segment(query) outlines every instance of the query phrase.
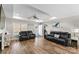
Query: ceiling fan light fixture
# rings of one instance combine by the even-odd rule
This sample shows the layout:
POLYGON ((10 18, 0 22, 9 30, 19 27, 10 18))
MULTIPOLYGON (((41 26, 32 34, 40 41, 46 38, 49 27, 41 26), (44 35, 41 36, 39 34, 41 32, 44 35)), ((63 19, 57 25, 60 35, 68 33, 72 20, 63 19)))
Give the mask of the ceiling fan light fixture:
POLYGON ((13 18, 18 19, 24 19, 21 17, 17 16, 13 16, 13 18))
POLYGON ((40 23, 41 22, 43 22, 43 20, 32 20, 32 21, 40 23))
POLYGON ((51 17, 50 20, 58 19, 57 18, 57 17, 51 17))

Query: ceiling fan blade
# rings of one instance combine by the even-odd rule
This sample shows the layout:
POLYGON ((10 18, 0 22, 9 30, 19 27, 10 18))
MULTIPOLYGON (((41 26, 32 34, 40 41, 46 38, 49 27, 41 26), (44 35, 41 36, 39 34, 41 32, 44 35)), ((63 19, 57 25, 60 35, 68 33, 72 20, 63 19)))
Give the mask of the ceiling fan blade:
POLYGON ((33 15, 34 16, 26 17, 29 19, 39 19, 37 16, 33 15))

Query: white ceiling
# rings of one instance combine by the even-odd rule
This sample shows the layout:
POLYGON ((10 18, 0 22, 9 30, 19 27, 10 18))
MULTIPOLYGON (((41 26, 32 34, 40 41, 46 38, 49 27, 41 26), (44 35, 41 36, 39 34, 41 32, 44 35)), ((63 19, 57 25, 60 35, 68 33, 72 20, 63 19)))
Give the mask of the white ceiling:
POLYGON ((35 13, 37 17, 44 21, 46 22, 44 23, 48 23, 52 24, 55 22, 53 21, 62 23, 63 28, 64 27, 68 27, 68 29, 71 28, 79 28, 79 4, 29 4, 31 5, 23 4, 4 4, 3 6, 2 4, 5 14, 6 17, 11 19, 12 18, 15 16, 16 17, 18 17, 14 20, 24 20, 22 21, 26 20, 25 21, 27 20, 29 24, 29 21, 34 22, 30 20, 32 19, 27 19, 30 17, 35 15, 35 13), (57 19, 53 20, 50 21, 51 16, 52 17, 57 17, 57 19))
POLYGON ((32 16, 36 14, 36 16, 40 18, 40 19, 48 22, 50 17, 57 17, 57 20, 53 20, 56 21, 62 21, 63 18, 64 22, 66 22, 73 25, 73 22, 75 24, 76 22, 79 26, 78 21, 79 23, 79 4, 29 4, 31 5, 23 4, 3 4, 5 5, 1 5, 3 6, 6 17, 11 18, 13 18, 13 16, 22 18, 19 20, 29 20, 27 21, 31 20, 30 21, 32 20, 28 19, 27 18, 32 16))
POLYGON ((39 18, 45 20, 43 19, 49 18, 49 15, 42 11, 29 5, 19 4, 13 4, 15 5, 10 4, 8 5, 7 4, 3 5, 3 6, 6 17, 12 18, 15 17, 19 17, 23 19, 27 20, 28 17, 31 17, 35 15, 39 18))
POLYGON ((10 4, 7 4, 3 5, 4 10, 6 15, 6 17, 10 17, 10 18, 14 16, 18 16, 24 18, 26 18, 34 15, 35 13, 36 15, 36 16, 40 18, 41 19, 48 19, 50 17, 54 17, 54 16, 58 18, 58 19, 68 17, 79 15, 79 4, 32 4, 28 5, 24 4, 26 5, 22 4, 12 4, 14 5, 10 4))
POLYGON ((47 13, 52 16, 54 16, 60 18, 68 17, 73 16, 79 15, 79 4, 36 4, 38 5, 34 4, 32 6, 37 8, 38 9, 39 9, 47 13))

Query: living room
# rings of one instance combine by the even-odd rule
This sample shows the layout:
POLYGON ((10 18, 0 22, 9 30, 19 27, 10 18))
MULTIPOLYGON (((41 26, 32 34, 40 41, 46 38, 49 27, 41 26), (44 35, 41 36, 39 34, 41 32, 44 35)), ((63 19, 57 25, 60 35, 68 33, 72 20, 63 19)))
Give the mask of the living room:
POLYGON ((1 40, 0 46, 1 44, 1 53, 4 54, 72 54, 70 53, 74 54, 79 53, 78 43, 79 25, 78 21, 79 17, 79 7, 78 9, 79 5, 77 4, 78 5, 70 4, 72 5, 66 4, 43 4, 45 5, 41 4, 8 4, 10 5, 6 4, 2 4, 0 9, 1 11, 1 27, 0 27, 2 32, 1 35, 2 39, 1 40))

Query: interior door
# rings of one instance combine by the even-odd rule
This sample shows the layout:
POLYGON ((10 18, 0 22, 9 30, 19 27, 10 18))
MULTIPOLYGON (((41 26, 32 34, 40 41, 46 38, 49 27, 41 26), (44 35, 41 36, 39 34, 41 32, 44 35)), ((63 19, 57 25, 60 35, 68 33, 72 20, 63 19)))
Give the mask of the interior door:
POLYGON ((36 27, 36 36, 42 36, 43 34, 43 26, 40 24, 39 23, 36 27))
POLYGON ((39 25, 38 28, 39 35, 42 36, 43 34, 43 32, 42 25, 39 25))

